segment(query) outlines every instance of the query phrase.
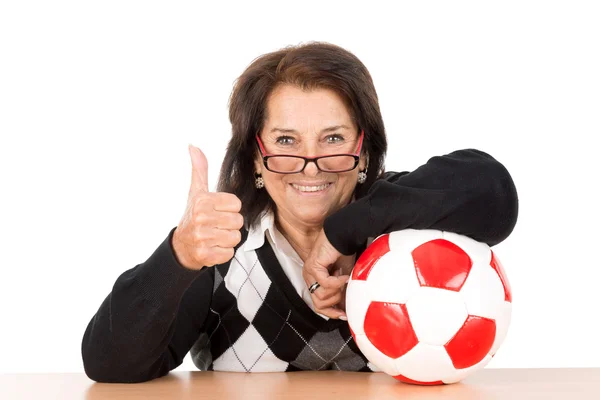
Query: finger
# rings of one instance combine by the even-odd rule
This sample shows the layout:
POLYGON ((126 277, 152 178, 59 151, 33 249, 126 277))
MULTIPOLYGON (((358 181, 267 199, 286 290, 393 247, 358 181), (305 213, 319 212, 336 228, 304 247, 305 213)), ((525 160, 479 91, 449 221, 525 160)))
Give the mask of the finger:
MULTIPOLYGON (((317 309, 324 309, 332 307, 340 303, 342 299, 342 295, 341 291, 339 291, 328 298, 326 299, 321 299, 316 296, 315 297, 316 291, 313 294, 313 303, 317 309)), ((316 290, 319 291, 320 288, 316 290)))
POLYGON ((233 248, 212 247, 210 251, 210 257, 208 257, 208 261, 211 265, 215 265, 222 264, 227 262, 233 258, 234 254, 233 248))
POLYGON ((196 227, 196 239, 199 245, 200 246, 208 248, 217 247, 225 248, 234 247, 241 241, 241 232, 238 230, 223 230, 215 228, 196 227))
POLYGON ((216 211, 235 212, 240 212, 242 205, 241 200, 235 195, 230 193, 222 192, 218 192, 216 193, 212 193, 214 208, 216 211))
POLYGON ((350 277, 349 275, 343 275, 337 274, 331 277, 326 269, 326 274, 316 275, 318 274, 313 275, 305 263, 305 266, 302 271, 304 279, 309 288, 314 282, 318 282, 320 286, 315 292, 315 293, 319 292, 320 297, 322 293, 323 298, 331 297, 330 295, 338 292, 345 287, 350 277))
POLYGON ((222 248, 231 248, 236 246, 241 240, 241 232, 238 230, 227 230, 215 229, 215 245, 222 248))
MULTIPOLYGON (((311 294, 314 301, 321 301, 329 299, 339 294, 344 288, 333 289, 329 289, 325 288, 319 284, 319 285, 311 294)), ((310 277, 307 284, 308 287, 317 281, 311 277, 310 277)))
POLYGON ((238 213, 230 212, 215 212, 215 218, 217 218, 217 227, 220 229, 236 230, 240 230, 244 225, 244 219, 242 215, 238 213))
MULTIPOLYGON (((330 299, 335 296, 339 296, 343 292, 345 291, 345 286, 341 288, 325 288, 319 285, 319 287, 310 295, 313 297, 313 301, 321 301, 330 299)), ((309 287, 317 281, 317 280, 307 273, 303 271, 303 276, 306 283, 307 287, 309 287)))
POLYGON ((348 281, 350 277, 347 275, 332 276, 327 268, 321 267, 316 267, 311 270, 309 269, 311 275, 315 277, 315 280, 319 282, 320 286, 326 289, 339 289, 343 287, 348 281))
POLYGON ((204 193, 208 192, 208 163, 206 158, 203 152, 198 148, 190 144, 188 147, 192 164, 192 173, 190 191, 192 193, 204 193))
POLYGON ((244 220, 241 214, 230 212, 213 211, 206 213, 200 213, 195 216, 196 225, 207 228, 214 228, 228 230, 238 230, 242 228, 244 223, 244 220))
POLYGON ((321 286, 327 289, 340 289, 348 280, 348 276, 344 275, 335 275, 330 272, 336 269, 336 264, 342 256, 331 244, 328 240, 322 229, 314 243, 308 258, 303 267, 304 270, 318 281, 321 286))
MULTIPOLYGON (((337 291, 339 298, 330 300, 333 304, 328 306, 327 303, 321 303, 317 293, 326 290, 319 286, 311 296, 311 297, 315 311, 330 318, 337 319, 347 320, 347 316, 344 310, 333 306, 336 304, 341 304, 344 299, 343 297, 345 294, 345 288, 340 292, 339 288, 337 291)), ((311 275, 303 270, 303 275, 308 287, 317 280, 311 275)))
POLYGON ((333 319, 341 319, 345 321, 347 321, 347 316, 345 312, 344 311, 334 307, 330 307, 322 309, 319 309, 315 307, 315 311, 318 313, 326 316, 333 319))
POLYGON ((320 286, 311 294, 315 297, 320 301, 322 301, 330 299, 335 296, 339 295, 344 288, 331 289, 325 288, 322 286, 320 286))

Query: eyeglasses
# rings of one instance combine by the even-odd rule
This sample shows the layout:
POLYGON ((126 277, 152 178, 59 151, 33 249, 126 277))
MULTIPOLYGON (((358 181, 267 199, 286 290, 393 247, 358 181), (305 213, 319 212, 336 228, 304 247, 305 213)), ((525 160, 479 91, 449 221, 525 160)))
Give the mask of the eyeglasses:
POLYGON ((311 158, 292 155, 285 155, 267 154, 262 142, 257 133, 256 138, 263 160, 264 165, 269 171, 282 174, 301 173, 309 162, 314 162, 318 169, 323 172, 339 173, 349 171, 355 169, 359 162, 359 157, 363 142, 364 131, 361 131, 358 147, 355 154, 341 154, 325 155, 311 158))

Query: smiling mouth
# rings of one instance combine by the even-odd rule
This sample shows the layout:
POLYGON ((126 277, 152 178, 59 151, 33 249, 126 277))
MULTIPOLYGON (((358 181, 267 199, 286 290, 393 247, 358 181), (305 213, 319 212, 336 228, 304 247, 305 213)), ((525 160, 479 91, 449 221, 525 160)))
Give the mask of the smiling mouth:
POLYGON ((291 186, 297 190, 301 192, 318 192, 326 190, 331 184, 332 183, 327 183, 322 185, 316 186, 306 186, 294 184, 292 182, 291 186))

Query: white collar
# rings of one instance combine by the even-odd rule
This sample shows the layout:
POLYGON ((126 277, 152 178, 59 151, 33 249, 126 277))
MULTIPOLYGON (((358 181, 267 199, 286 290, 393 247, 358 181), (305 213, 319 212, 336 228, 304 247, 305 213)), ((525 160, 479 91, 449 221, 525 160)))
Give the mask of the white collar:
MULTIPOLYGON (((268 230, 271 234, 271 237, 274 241, 276 246, 281 247, 281 240, 277 240, 277 236, 281 235, 274 224, 274 214, 272 210, 264 211, 260 214, 260 221, 247 229, 248 231, 248 235, 244 247, 244 251, 248 252, 259 248, 264 244, 265 234, 268 230)), ((355 194, 352 195, 351 203, 355 202, 355 194)), ((295 251, 293 251, 294 254, 298 257, 295 251)))
POLYGON ((273 211, 265 211, 260 216, 260 221, 249 229, 248 230, 248 235, 244 247, 244 251, 248 252, 260 248, 264 243, 267 232, 269 235, 269 239, 275 253, 284 255, 298 265, 303 265, 303 262, 297 253, 287 240, 277 228, 275 224, 275 219, 273 211))
POLYGON ((244 250, 246 252, 255 250, 259 248, 264 244, 265 236, 266 231, 273 229, 274 225, 274 216, 272 211, 266 211, 261 214, 259 218, 259 222, 249 227, 248 231, 248 235, 244 245, 244 250))

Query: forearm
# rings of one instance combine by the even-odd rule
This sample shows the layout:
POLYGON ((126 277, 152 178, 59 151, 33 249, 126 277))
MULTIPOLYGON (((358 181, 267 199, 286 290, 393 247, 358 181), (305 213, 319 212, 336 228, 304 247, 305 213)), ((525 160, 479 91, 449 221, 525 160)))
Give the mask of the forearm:
POLYGON ((112 382, 135 382, 149 380, 167 373, 182 360, 173 358, 168 348, 176 328, 176 318, 182 298, 187 289, 199 275, 200 271, 189 270, 179 265, 170 248, 168 237, 145 262, 123 273, 116 281, 111 292, 106 298, 88 325, 82 341, 82 354, 86 373, 94 380, 112 382))
POLYGON ((440 229, 462 234, 490 245, 495 245, 507 238, 514 228, 518 213, 518 196, 513 180, 504 166, 488 154, 475 150, 461 150, 442 156, 434 157, 411 173, 387 174, 386 178, 375 182, 366 196, 352 203, 327 219, 325 223, 325 231, 331 243, 343 254, 352 254, 365 244, 368 238, 392 231, 410 228, 419 229, 440 229))

